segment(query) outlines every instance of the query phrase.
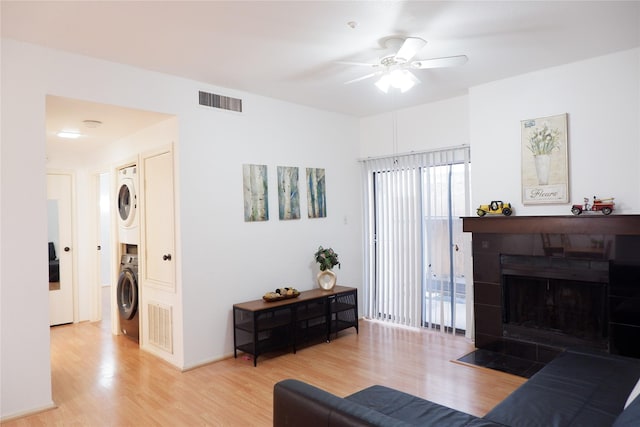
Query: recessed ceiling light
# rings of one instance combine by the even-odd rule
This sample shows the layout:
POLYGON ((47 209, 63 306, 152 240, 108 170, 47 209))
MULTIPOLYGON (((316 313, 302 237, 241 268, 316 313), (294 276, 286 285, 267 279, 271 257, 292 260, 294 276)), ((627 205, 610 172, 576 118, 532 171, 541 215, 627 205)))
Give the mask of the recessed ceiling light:
POLYGON ((83 123, 87 128, 96 128, 102 125, 102 122, 98 120, 84 120, 83 123))
POLYGON ((72 139, 76 139, 80 137, 82 135, 78 132, 76 131, 67 130, 63 130, 65 131, 58 131, 57 136, 61 138, 72 139))

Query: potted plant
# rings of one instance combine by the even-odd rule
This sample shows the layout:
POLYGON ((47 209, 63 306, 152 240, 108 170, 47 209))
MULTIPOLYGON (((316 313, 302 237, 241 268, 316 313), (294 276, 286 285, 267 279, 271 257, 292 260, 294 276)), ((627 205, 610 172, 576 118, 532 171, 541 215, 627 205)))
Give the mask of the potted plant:
POLYGON ((337 278, 335 274, 332 270, 336 264, 340 269, 340 263, 338 260, 338 254, 331 248, 324 248, 320 246, 314 256, 316 261, 319 265, 320 271, 317 276, 318 285, 325 290, 330 290, 335 286, 337 278))

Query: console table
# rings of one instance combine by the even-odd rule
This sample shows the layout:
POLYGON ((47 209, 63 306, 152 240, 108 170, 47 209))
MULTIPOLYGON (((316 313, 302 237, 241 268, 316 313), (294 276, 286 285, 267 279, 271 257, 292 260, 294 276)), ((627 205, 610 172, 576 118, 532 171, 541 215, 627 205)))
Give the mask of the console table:
POLYGON ((237 350, 253 355, 254 366, 257 366, 257 359, 260 354, 290 346, 295 354, 299 343, 322 337, 328 342, 333 334, 350 327, 355 327, 358 333, 357 288, 335 286, 331 291, 316 289, 301 292, 299 297, 271 302, 267 302, 261 299, 233 305, 234 333, 234 357, 237 357, 237 350))

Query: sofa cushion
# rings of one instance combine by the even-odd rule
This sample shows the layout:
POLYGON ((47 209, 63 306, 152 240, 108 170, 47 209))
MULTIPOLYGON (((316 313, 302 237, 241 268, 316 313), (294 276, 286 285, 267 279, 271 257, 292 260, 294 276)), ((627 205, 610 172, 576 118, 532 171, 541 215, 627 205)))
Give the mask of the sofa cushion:
POLYGON ((640 376, 640 360, 611 355, 589 350, 571 350, 561 354, 489 412, 484 418, 488 420, 512 426, 527 427, 578 426, 585 427, 590 426, 599 427, 612 425, 622 411, 629 393, 640 376))
POLYGON ((496 424, 453 409, 420 398, 403 392, 379 385, 375 385, 344 398, 352 402, 355 402, 395 419, 400 420, 409 424, 427 427, 432 426, 456 426, 463 427, 472 426, 476 427, 487 426, 496 426, 496 424))

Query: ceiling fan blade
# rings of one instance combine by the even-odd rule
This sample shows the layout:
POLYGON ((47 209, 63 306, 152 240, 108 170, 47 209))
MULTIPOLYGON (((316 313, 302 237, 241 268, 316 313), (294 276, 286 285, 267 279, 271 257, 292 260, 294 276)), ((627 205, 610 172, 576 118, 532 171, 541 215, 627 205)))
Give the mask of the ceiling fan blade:
POLYGON ((420 80, 416 77, 414 73, 413 73, 409 70, 405 70, 409 79, 415 84, 421 83, 420 82, 420 80))
POLYGON ((427 42, 421 38, 413 37, 409 37, 405 39, 403 44, 395 56, 395 60, 400 63, 404 63, 408 62, 425 46, 427 42))
POLYGON ((334 63, 339 64, 345 65, 360 66, 364 66, 374 68, 381 66, 379 65, 381 64, 373 63, 355 62, 345 61, 337 61, 334 63))
POLYGON ((349 84, 364 80, 375 76, 379 74, 379 72, 374 72, 357 78, 352 80, 347 81, 343 84, 349 84))
POLYGON ((413 61, 411 64, 411 67, 417 69, 424 69, 437 68, 452 67, 459 66, 465 64, 468 60, 467 55, 460 55, 458 56, 445 57, 413 61))

